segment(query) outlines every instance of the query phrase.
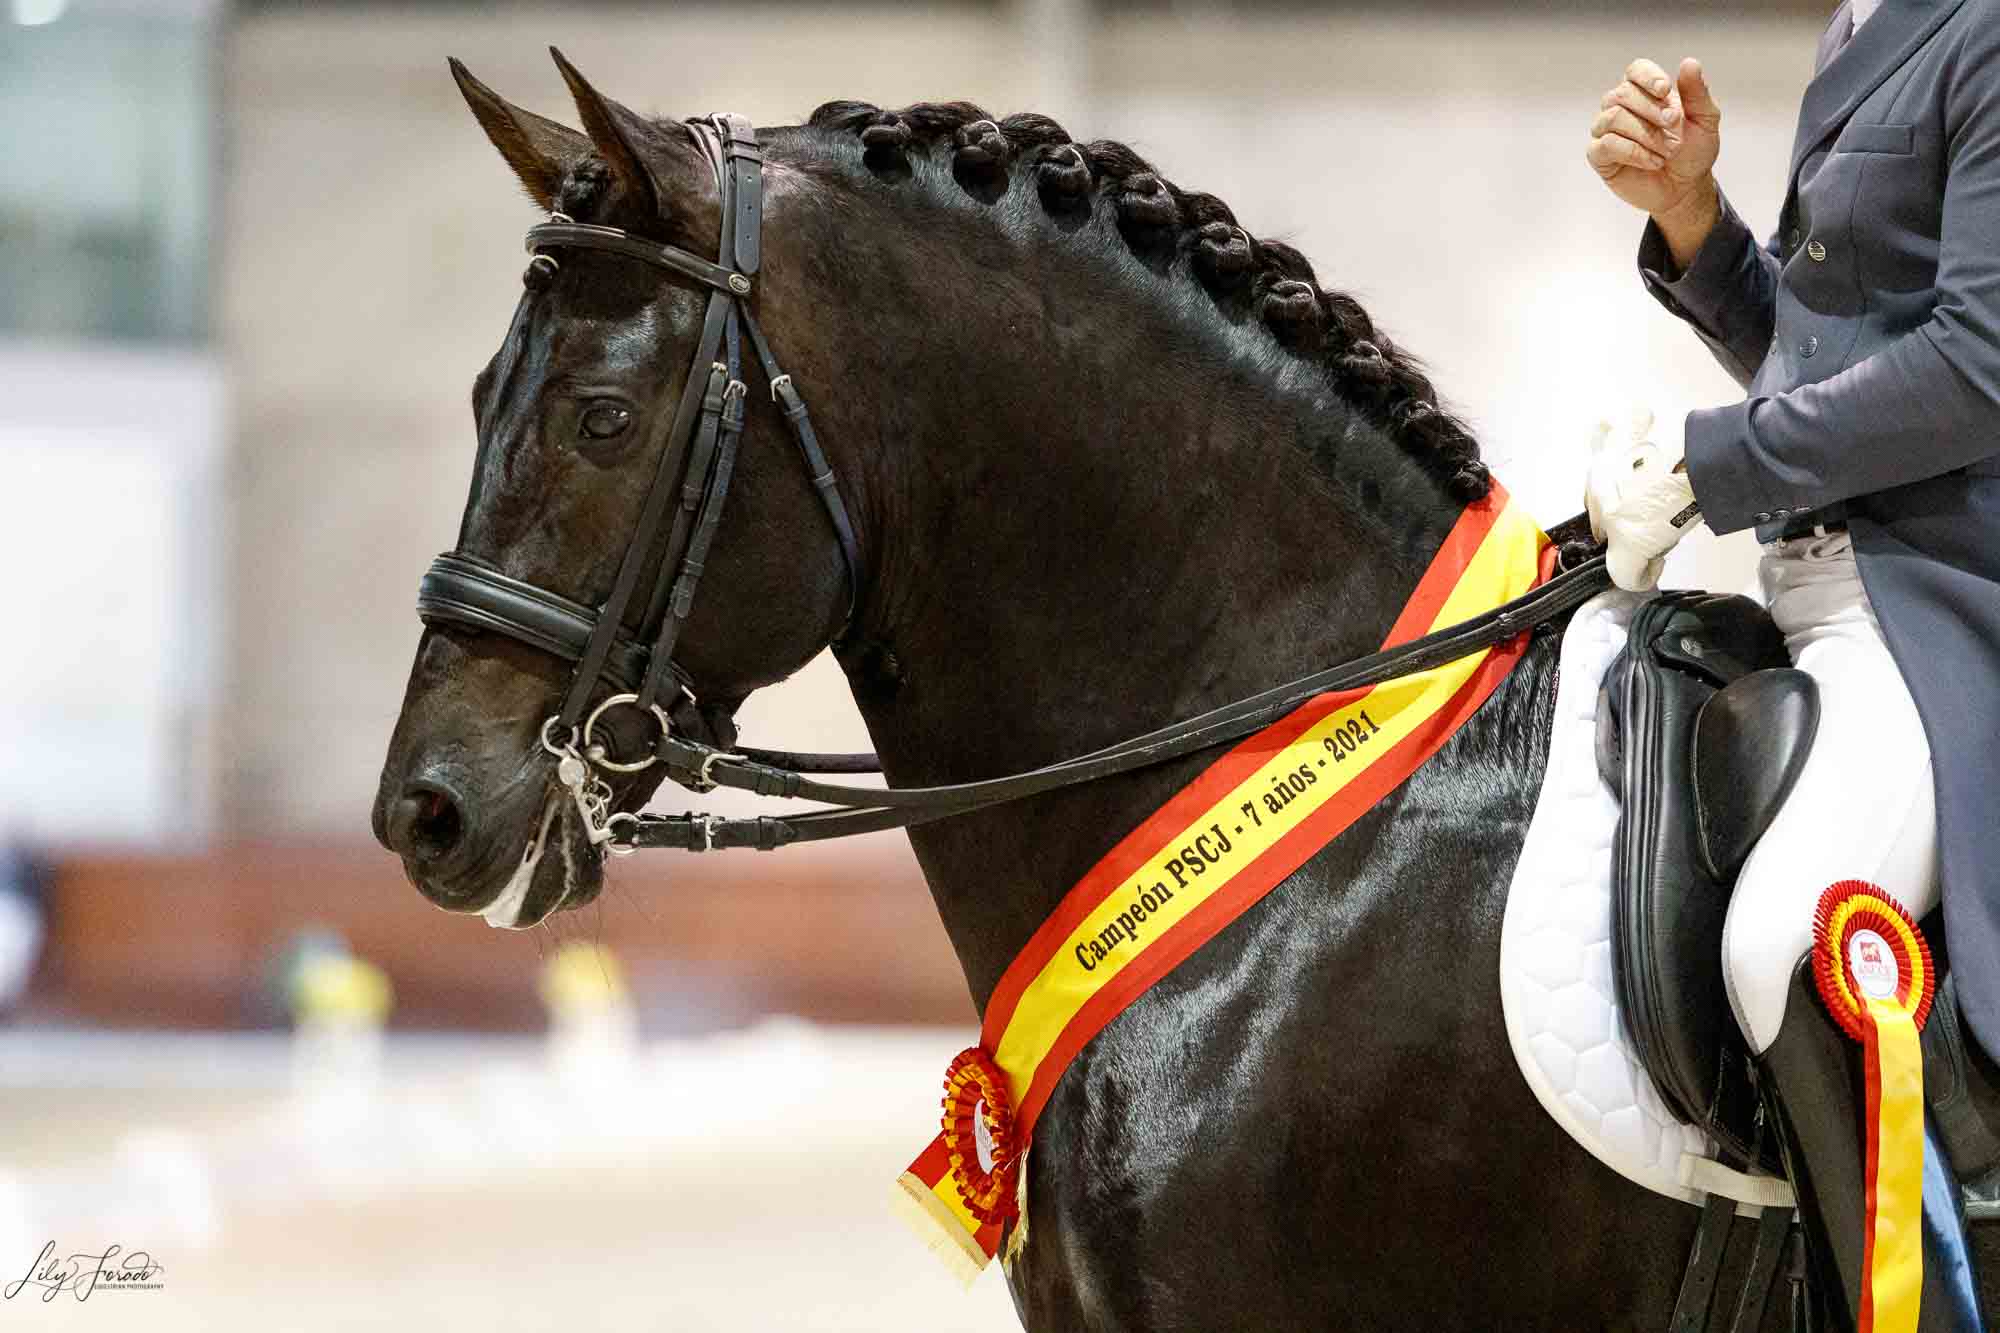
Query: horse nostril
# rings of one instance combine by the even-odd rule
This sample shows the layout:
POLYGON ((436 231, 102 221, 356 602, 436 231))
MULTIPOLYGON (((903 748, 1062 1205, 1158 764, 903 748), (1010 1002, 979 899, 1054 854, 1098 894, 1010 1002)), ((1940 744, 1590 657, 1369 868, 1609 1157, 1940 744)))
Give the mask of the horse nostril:
POLYGON ((458 803, 449 791, 429 782, 412 782, 390 811, 387 830, 392 849, 417 861, 435 862, 450 854, 459 844, 465 826, 458 803))

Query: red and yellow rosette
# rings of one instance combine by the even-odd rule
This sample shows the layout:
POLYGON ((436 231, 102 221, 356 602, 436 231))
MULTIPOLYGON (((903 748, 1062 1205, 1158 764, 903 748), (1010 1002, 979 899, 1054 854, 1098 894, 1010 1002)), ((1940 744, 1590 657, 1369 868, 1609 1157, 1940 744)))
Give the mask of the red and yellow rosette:
POLYGON ((918 1233, 968 1286, 998 1252, 1004 1230, 1011 1220, 1020 1235, 1019 1202, 1020 1175, 1026 1151, 1026 1137, 1003 1072, 985 1048, 976 1045, 955 1056, 945 1075, 940 1134, 899 1179, 899 1199, 918 1233))
POLYGON ((943 1134, 953 1181, 967 1212, 984 1224, 1002 1226, 1015 1215, 1020 1146, 1016 1138, 1013 1113, 1004 1078, 984 1049, 974 1046, 958 1055, 947 1069, 943 1105, 943 1134))
POLYGON ((1916 1333, 1922 1286, 1922 1187, 1924 1144, 1924 1102, 1920 1032, 1933 1003, 1937 977, 1927 943, 1906 909, 1877 886, 1853 879, 1831 885, 1822 895, 1816 913, 1814 968, 1819 993, 1838 1024, 1865 1049, 1866 1237, 1859 1333, 1916 1333))

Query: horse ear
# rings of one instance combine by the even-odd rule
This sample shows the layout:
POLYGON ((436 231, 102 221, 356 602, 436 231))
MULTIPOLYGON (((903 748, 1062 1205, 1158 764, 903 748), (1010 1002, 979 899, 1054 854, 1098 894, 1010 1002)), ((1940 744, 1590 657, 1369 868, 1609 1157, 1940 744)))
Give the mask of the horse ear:
POLYGON ((506 102, 469 72, 461 62, 454 58, 448 60, 454 79, 478 122, 536 204, 544 210, 553 209, 565 172, 576 160, 590 154, 590 140, 576 131, 506 102))
POLYGON ((583 127, 595 149, 633 199, 651 217, 662 217, 660 190, 639 146, 650 136, 650 127, 644 118, 597 92, 556 47, 550 46, 550 53, 572 94, 583 127))

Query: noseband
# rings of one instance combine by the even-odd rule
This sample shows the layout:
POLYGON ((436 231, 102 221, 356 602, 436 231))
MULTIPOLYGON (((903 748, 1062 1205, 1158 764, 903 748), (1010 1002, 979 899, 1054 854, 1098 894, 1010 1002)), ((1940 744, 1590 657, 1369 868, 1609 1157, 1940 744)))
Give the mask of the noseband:
MULTIPOLYGON (((762 155, 749 121, 731 114, 688 122, 715 174, 723 207, 716 262, 609 227, 577 223, 558 213, 528 232, 528 285, 545 284, 560 262, 550 251, 592 249, 639 259, 711 292, 687 383, 672 419, 661 418, 658 468, 608 598, 596 609, 506 574, 464 552, 439 555, 421 581, 417 611, 429 626, 499 633, 576 664, 558 711, 545 720, 541 736, 594 844, 619 854, 650 846, 695 850, 776 846, 916 825, 1151 766, 1248 736, 1320 693, 1366 687, 1456 660, 1565 615, 1610 584, 1601 554, 1487 613, 1106 748, 1011 776, 930 788, 884 789, 823 782, 810 774, 879 772, 875 757, 718 748, 673 732, 668 709, 694 697, 691 682, 671 658, 720 523, 744 423, 746 387, 738 372, 745 333, 789 424, 837 537, 848 578, 850 620, 860 587, 857 545, 849 517, 798 390, 778 365, 749 307, 760 251, 762 155), (658 763, 676 783, 698 792, 724 786, 765 796, 823 801, 829 807, 786 818, 614 813, 607 774, 636 772, 658 763), (607 712, 633 708, 658 726, 652 749, 633 762, 620 761, 595 734, 607 712), (636 639, 622 632, 649 563, 656 571, 636 639), (593 707, 590 702, 604 683, 614 691, 593 707)), ((1552 532, 1588 527, 1580 515, 1552 532)))
POLYGON ((577 223, 558 212, 526 234, 532 258, 523 281, 538 290, 558 271, 557 250, 593 249, 641 260, 711 293, 685 388, 672 416, 654 413, 658 467, 608 597, 596 609, 508 575, 477 557, 460 552, 438 555, 420 584, 417 612, 426 624, 501 633, 575 664, 558 711, 543 723, 542 744, 559 759, 558 776, 577 793, 594 841, 610 843, 611 813, 609 787, 588 771, 634 772, 659 761, 654 754, 626 764, 613 759, 594 734, 606 712, 627 706, 653 718, 663 739, 670 728, 666 706, 693 692, 688 677, 673 660, 673 650, 693 604, 730 488, 745 415, 746 386, 739 373, 745 334, 793 434, 838 540, 847 578, 850 619, 860 584, 857 546, 851 522, 800 393, 776 361, 749 304, 760 263, 763 155, 749 121, 726 113, 688 123, 712 168, 722 200, 716 261, 610 227, 577 223), (623 632, 649 564, 656 571, 635 639, 623 632), (601 683, 614 691, 592 708, 601 683))

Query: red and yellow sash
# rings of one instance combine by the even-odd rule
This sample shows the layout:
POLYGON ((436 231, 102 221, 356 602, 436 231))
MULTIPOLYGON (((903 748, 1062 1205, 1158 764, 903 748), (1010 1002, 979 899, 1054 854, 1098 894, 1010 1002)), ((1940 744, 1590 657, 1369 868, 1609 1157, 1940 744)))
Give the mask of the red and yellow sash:
MULTIPOLYGON (((1400 784, 1444 744, 1499 686, 1526 648, 1526 633, 1502 645, 1372 687, 1318 696, 1231 750, 1106 854, 1063 899, 1003 975, 985 1010, 980 1045, 958 1056, 947 1075, 943 1130, 900 1178, 900 1189, 940 1231, 933 1246, 969 1278, 989 1263, 1017 1206, 1018 1179, 1036 1120, 1076 1053, 1140 994, 1222 930, 1400 784)), ((1384 642, 1386 648, 1466 620, 1524 594, 1546 576, 1553 552, 1545 536, 1496 483, 1488 497, 1466 508, 1384 642)))

